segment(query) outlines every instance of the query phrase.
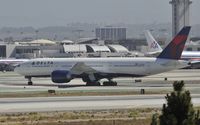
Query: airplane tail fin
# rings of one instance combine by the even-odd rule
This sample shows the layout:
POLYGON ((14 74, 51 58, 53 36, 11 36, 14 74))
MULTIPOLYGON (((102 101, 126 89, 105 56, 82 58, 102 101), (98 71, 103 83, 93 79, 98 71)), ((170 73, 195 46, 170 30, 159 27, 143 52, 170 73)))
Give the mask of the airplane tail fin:
POLYGON ((189 34, 191 28, 190 26, 186 26, 182 28, 182 29, 173 39, 168 45, 161 53, 157 58, 169 59, 173 59, 177 60, 180 59, 183 50, 189 34))
POLYGON ((151 31, 146 30, 145 32, 145 36, 147 41, 148 47, 148 52, 151 53, 155 53, 162 52, 162 48, 160 46, 154 38, 150 32, 151 31))

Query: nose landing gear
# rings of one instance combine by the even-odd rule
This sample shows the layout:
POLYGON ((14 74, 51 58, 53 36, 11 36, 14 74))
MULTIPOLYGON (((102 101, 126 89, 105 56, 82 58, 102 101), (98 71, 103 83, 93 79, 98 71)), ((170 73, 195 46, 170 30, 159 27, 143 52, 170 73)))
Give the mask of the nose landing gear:
POLYGON ((33 85, 33 83, 31 79, 33 78, 31 77, 27 77, 25 76, 26 79, 28 79, 28 85, 33 85))

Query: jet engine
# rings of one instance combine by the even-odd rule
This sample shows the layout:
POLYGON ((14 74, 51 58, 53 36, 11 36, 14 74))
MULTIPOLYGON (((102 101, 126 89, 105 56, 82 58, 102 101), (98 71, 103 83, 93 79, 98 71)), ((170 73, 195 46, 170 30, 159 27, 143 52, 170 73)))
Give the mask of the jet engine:
POLYGON ((70 72, 65 70, 56 70, 51 73, 51 78, 54 83, 67 83, 71 81, 73 79, 72 76, 70 72))

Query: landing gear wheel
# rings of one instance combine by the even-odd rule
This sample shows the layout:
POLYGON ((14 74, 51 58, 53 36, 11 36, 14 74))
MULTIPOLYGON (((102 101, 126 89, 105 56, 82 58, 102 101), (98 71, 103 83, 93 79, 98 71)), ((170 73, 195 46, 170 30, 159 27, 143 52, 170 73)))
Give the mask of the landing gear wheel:
POLYGON ((33 85, 33 83, 31 79, 31 77, 24 77, 28 79, 28 85, 33 85))
POLYGON ((117 86, 117 82, 113 81, 105 81, 104 83, 103 81, 103 86, 117 86))
POLYGON ((28 85, 33 85, 33 82, 28 82, 28 85))
POLYGON ((86 86, 100 86, 101 85, 100 82, 88 82, 87 81, 86 86))

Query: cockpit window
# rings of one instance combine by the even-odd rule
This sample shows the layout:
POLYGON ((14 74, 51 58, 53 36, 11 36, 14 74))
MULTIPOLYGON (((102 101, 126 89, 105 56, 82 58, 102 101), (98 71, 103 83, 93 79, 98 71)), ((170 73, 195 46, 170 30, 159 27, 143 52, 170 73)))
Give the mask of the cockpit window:
POLYGON ((35 65, 35 62, 32 62, 32 65, 35 65))

